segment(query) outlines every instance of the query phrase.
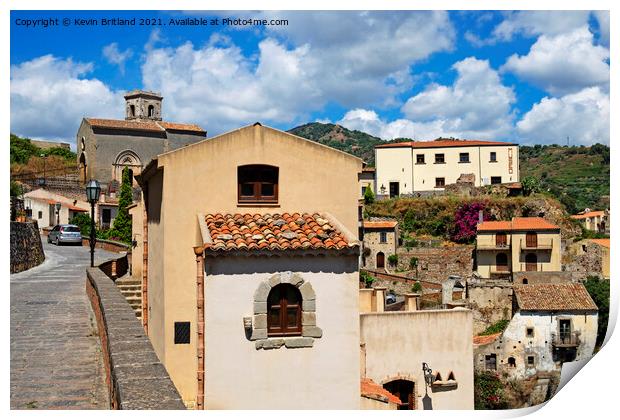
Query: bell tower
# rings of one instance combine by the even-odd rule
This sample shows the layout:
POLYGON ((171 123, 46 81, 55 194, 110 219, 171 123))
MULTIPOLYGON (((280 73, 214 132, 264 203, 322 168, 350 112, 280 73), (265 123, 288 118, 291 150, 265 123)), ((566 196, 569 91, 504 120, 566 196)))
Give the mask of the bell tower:
POLYGON ((127 93, 124 97, 126 101, 126 120, 136 120, 141 121, 148 120, 161 121, 162 103, 163 97, 157 93, 153 92, 138 90, 134 90, 127 93))

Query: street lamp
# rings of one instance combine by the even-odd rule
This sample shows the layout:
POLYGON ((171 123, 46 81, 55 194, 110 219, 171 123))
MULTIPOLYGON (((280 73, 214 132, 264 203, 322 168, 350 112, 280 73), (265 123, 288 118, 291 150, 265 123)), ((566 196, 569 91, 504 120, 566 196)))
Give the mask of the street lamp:
POLYGON ((88 202, 91 204, 91 223, 89 244, 90 244, 91 263, 91 267, 94 267, 94 251, 96 243, 95 230, 95 204, 98 200, 100 195, 101 189, 99 182, 97 180, 91 179, 86 186, 86 194, 88 202))
POLYGON ((61 204, 60 202, 56 202, 55 206, 57 217, 57 225, 61 224, 60 223, 60 214, 61 204))
POLYGON ((422 364, 422 368, 425 380, 427 386, 432 387, 435 377, 433 374, 432 370, 428 365, 427 363, 423 362, 422 364))

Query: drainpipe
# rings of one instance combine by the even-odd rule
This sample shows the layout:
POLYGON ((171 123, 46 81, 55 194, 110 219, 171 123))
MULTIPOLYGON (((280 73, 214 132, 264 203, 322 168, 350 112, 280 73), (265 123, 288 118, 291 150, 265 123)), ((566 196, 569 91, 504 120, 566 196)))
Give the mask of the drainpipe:
POLYGON ((146 185, 143 190, 143 255, 142 278, 142 324, 146 335, 148 336, 148 229, 147 206, 146 198, 147 194, 146 185))
POLYGON ((197 360, 198 364, 197 369, 197 395, 196 408, 199 410, 204 410, 204 286, 204 258, 203 254, 204 250, 202 246, 194 247, 196 257, 196 265, 197 271, 196 275, 197 297, 197 341, 197 360))

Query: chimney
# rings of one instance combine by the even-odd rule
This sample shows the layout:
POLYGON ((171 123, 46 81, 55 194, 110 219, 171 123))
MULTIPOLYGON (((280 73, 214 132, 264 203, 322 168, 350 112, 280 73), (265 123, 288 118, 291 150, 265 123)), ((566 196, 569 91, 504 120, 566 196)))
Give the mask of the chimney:
POLYGON ((420 309, 419 304, 419 302, 420 294, 416 293, 405 293, 405 305, 404 310, 407 311, 416 311, 420 309))
POLYGON ((384 312, 385 310, 385 292, 387 288, 385 287, 375 287, 374 290, 375 305, 373 305, 376 312, 384 312))

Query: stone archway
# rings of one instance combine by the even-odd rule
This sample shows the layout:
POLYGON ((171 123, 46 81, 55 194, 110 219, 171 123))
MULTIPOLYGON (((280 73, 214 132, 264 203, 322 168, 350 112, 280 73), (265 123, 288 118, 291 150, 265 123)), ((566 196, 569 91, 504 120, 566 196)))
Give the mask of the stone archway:
POLYGON ((388 378, 382 382, 382 386, 391 393, 397 396, 401 400, 401 404, 398 406, 398 410, 413 410, 417 409, 417 388, 415 379, 413 377, 406 375, 396 375, 388 378))
POLYGON ((131 171, 132 186, 135 182, 133 176, 141 173, 142 165, 141 161, 139 157, 134 151, 130 150, 124 150, 118 154, 114 162, 113 167, 113 175, 112 179, 121 183, 122 181, 122 173, 125 167, 128 167, 131 171))

